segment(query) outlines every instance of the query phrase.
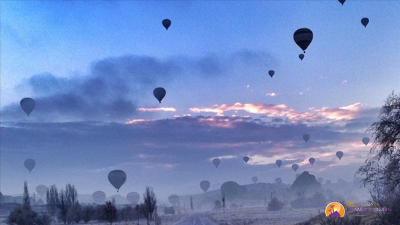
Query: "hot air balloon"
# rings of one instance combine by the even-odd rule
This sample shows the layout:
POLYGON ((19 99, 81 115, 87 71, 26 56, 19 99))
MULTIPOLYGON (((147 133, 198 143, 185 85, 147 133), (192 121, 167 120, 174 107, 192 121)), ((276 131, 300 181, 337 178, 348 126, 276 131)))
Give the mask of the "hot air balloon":
POLYGON ((282 179, 280 178, 276 178, 275 181, 276 184, 281 184, 282 183, 282 179))
POLYGON ((253 179, 252 180, 254 184, 258 182, 258 178, 259 177, 255 176, 251 178, 253 179))
POLYGON ((136 192, 131 192, 127 194, 126 198, 131 205, 137 205, 138 201, 139 203, 140 195, 136 192))
POLYGON ((242 188, 240 185, 233 181, 229 181, 224 183, 221 185, 221 193, 225 198, 227 200, 231 200, 235 199, 242 190, 242 188))
POLYGON ((36 191, 43 199, 43 197, 46 193, 47 191, 47 187, 44 185, 39 185, 36 187, 36 191))
POLYGON ((297 171, 297 170, 299 166, 297 164, 293 164, 292 167, 293 170, 296 171, 297 171))
POLYGON ((346 0, 339 0, 339 2, 343 5, 344 4, 346 0))
POLYGON ((336 155, 341 161, 341 159, 343 156, 343 152, 342 151, 338 151, 337 153, 336 151, 336 155))
POLYGON ((105 200, 106 196, 106 194, 102 191, 95 191, 92 195, 93 199, 96 204, 103 204, 105 200))
POLYGON ((369 145, 368 144, 370 140, 368 137, 364 137, 363 139, 362 137, 362 141, 365 145, 369 145))
POLYGON ((117 189, 117 192, 119 192, 120 187, 125 183, 126 179, 126 173, 124 171, 120 170, 112 170, 108 175, 108 179, 111 184, 117 189))
POLYGON ((277 159, 276 164, 280 169, 280 167, 282 164, 282 160, 278 160, 277 159))
POLYGON ((28 170, 30 172, 32 171, 36 164, 35 160, 31 159, 27 159, 24 161, 24 165, 28 170))
POLYGON ((323 180, 323 178, 318 178, 317 181, 318 182, 322 184, 323 180))
POLYGON ((206 192, 208 191, 206 190, 208 190, 210 186, 210 182, 206 180, 204 180, 200 182, 200 186, 203 191, 206 192))
POLYGON ((247 163, 248 162, 250 158, 248 156, 244 156, 246 157, 243 157, 244 162, 247 163))
POLYGON ((164 98, 166 94, 166 90, 164 88, 160 87, 156 88, 155 88, 153 92, 153 93, 157 100, 161 103, 162 99, 164 98))
POLYGON ((310 138, 310 135, 308 134, 304 134, 303 136, 303 140, 306 141, 306 144, 310 138))
POLYGON ((365 28, 368 24, 369 22, 369 19, 367 18, 362 18, 361 22, 363 26, 364 24, 365 28))
POLYGON ((35 101, 31 98, 24 98, 20 101, 20 105, 24 112, 29 116, 31 112, 32 112, 35 107, 35 101))
POLYGON ((220 159, 216 158, 215 159, 214 158, 212 162, 217 169, 220 163, 220 159))
POLYGON ((311 30, 307 28, 302 28, 297 30, 296 30, 293 36, 294 40, 296 43, 303 51, 305 54, 305 51, 312 41, 313 39, 313 34, 311 30))
POLYGON ((162 25, 166 28, 167 31, 169 27, 170 27, 171 23, 172 22, 168 19, 165 19, 162 21, 162 25))
POLYGON ((315 159, 314 158, 310 158, 309 161, 311 165, 313 165, 315 161, 315 159))
POLYGON ((275 73, 274 70, 269 70, 268 74, 269 74, 271 78, 272 78, 275 73))
POLYGON ((299 54, 299 57, 302 61, 304 57, 304 54, 299 54))
POLYGON ((174 206, 175 206, 179 203, 180 199, 178 195, 174 194, 173 194, 169 196, 168 199, 170 203, 174 206))

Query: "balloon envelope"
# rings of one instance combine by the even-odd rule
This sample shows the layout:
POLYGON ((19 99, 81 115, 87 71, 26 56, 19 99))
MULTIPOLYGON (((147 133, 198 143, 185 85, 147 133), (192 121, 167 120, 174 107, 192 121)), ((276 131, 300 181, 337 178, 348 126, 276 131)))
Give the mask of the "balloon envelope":
POLYGON ((96 204, 103 204, 105 202, 106 194, 102 191, 96 191, 92 194, 93 200, 94 200, 96 204))
POLYGON ((252 177, 252 179, 253 183, 257 183, 258 182, 258 178, 259 177, 256 176, 252 177))
POLYGON ((338 151, 337 153, 336 151, 336 155, 341 161, 341 159, 343 156, 343 152, 342 151, 338 151))
POLYGON ((297 171, 297 170, 299 166, 297 164, 293 164, 292 167, 293 170, 296 171, 297 171))
POLYGON ((371 140, 367 137, 364 137, 363 139, 362 137, 362 141, 366 146, 369 142, 371 140))
POLYGON ((368 25, 369 21, 369 19, 367 18, 362 18, 361 23, 366 27, 368 25))
POLYGON ((296 43, 304 52, 305 54, 305 51, 312 41, 313 39, 313 33, 310 29, 306 28, 302 28, 297 30, 296 30, 293 36, 294 40, 296 43))
POLYGON ((310 138, 310 135, 308 134, 304 134, 303 136, 303 140, 306 141, 306 144, 310 138))
POLYGON ((275 73, 274 70, 269 70, 268 74, 271 76, 271 79, 275 73))
POLYGON ((310 158, 309 161, 311 165, 313 165, 315 161, 315 159, 314 158, 310 158))
POLYGON ((24 161, 24 165, 28 170, 30 172, 32 171, 36 164, 35 160, 31 159, 27 159, 24 161))
POLYGON ((302 61, 304 57, 304 54, 299 54, 299 57, 302 61))
POLYGON ((156 88, 155 88, 153 92, 153 94, 160 103, 161 103, 162 99, 164 98, 166 94, 166 90, 164 88, 160 87, 156 88))
POLYGON ((170 27, 171 23, 172 22, 168 19, 165 19, 162 21, 162 25, 166 28, 167 31, 169 27, 170 27))
POLYGON ((130 204, 135 205, 137 204, 140 198, 140 195, 136 192, 131 192, 127 194, 126 198, 130 204))
POLYGON ((117 192, 125 182, 126 180, 126 173, 124 171, 120 170, 113 170, 108 174, 108 178, 109 182, 117 189, 117 192))
POLYGON ((42 197, 46 194, 47 190, 47 187, 44 185, 38 185, 36 188, 36 192, 42 197))
POLYGON ((276 178, 275 181, 275 183, 279 184, 282 183, 282 179, 280 178, 276 178))
POLYGON ((31 112, 32 112, 35 107, 35 101, 31 98, 24 98, 20 101, 20 105, 24 112, 29 116, 31 112))
POLYGON ((339 0, 339 2, 343 5, 344 4, 346 0, 339 0))
POLYGON ((248 156, 244 156, 246 157, 243 157, 244 162, 247 163, 248 162, 250 158, 248 156))
POLYGON ((221 195, 222 193, 223 197, 224 195, 226 200, 231 200, 235 199, 242 190, 242 188, 240 185, 233 181, 229 181, 224 183, 221 186, 221 195))
POLYGON ((173 194, 169 196, 168 199, 171 204, 175 206, 176 205, 179 203, 180 199, 178 195, 174 194, 173 194))
POLYGON ((206 180, 204 180, 200 182, 200 186, 203 191, 206 192, 208 191, 206 190, 208 190, 210 186, 210 182, 206 180))
POLYGON ((220 159, 216 158, 215 159, 214 158, 212 162, 217 169, 220 163, 220 159))
POLYGON ((282 160, 278 160, 277 159, 276 164, 280 169, 280 167, 282 164, 282 160))

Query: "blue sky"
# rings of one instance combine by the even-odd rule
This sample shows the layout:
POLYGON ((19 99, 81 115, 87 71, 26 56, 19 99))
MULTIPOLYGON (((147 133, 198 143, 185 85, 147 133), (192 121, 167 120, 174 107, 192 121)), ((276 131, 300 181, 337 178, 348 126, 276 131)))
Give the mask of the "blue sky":
MULTIPOLYGON (((128 180, 121 190, 122 195, 132 191, 142 193, 146 185, 152 185, 162 198, 174 192, 185 194, 201 192, 198 184, 205 179, 210 180, 212 186, 233 179, 241 184, 250 183, 252 176, 258 176, 260 182, 273 182, 276 177, 282 177, 284 183, 293 182, 295 175, 290 166, 294 163, 301 164, 298 172, 307 170, 321 178, 333 171, 353 171, 365 161, 369 147, 360 143, 367 125, 377 119, 380 105, 393 90, 398 94, 400 55, 400 15, 400 3, 393 1, 346 1, 343 7, 338 1, 186 1, 151 2, 137 1, 56 1, 1 1, 1 192, 8 194, 19 194, 25 178, 35 186, 39 184, 63 186, 67 183, 75 184, 81 194, 102 190, 108 195, 116 193, 106 178, 111 169, 124 169, 128 175, 128 180), (307 50, 303 62, 297 57, 302 51, 293 41, 293 31, 305 27, 310 28, 315 36, 307 50), (38 104, 28 119, 19 106, 20 99, 28 96, 34 98, 38 104), (160 106, 152 94, 153 89, 160 86, 167 90, 167 94, 160 106), (36 158, 36 168, 29 175, 23 165, 25 158, 36 158), (218 170, 211 165, 211 158, 224 156, 218 170), (168 32, 162 27, 161 20, 171 18, 172 24, 168 32), (281 158, 286 166, 278 170, 274 161, 281 158), (346 153, 340 161, 333 155, 339 149, 346 153), (359 21, 367 16, 371 21, 365 29, 359 21), (307 132, 312 136, 307 145, 300 137, 307 132), (303 162, 310 157, 317 158, 314 167, 303 162), (248 154, 251 159, 246 166, 241 158, 248 154), (274 78, 267 76, 270 69, 275 70, 274 78)), ((351 180, 354 174, 347 173, 333 178, 351 180)))

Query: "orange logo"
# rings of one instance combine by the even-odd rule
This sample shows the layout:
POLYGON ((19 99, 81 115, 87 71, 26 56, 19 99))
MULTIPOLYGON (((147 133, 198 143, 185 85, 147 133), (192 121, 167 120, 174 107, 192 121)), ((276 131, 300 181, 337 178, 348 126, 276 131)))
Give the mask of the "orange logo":
POLYGON ((337 202, 332 202, 328 204, 325 211, 327 217, 344 217, 345 213, 345 210, 342 204, 337 202))

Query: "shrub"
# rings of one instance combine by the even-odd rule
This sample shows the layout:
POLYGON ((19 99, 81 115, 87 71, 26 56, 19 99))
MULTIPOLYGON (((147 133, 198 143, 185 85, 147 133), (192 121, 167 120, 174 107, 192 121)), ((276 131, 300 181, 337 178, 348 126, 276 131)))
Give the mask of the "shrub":
POLYGON ((7 219, 6 223, 9 225, 25 225, 29 224, 46 225, 50 225, 51 223, 51 218, 47 215, 39 215, 29 207, 20 206, 11 211, 7 219))
POLYGON ((282 209, 284 204, 275 197, 268 203, 268 208, 267 206, 268 211, 278 211, 282 209))

